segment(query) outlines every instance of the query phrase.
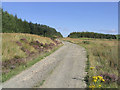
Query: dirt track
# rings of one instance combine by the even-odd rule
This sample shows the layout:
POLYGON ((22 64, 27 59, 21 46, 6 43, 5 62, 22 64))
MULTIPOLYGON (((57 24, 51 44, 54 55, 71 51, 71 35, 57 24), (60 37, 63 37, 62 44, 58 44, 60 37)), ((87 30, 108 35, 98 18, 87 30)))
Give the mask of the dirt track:
POLYGON ((45 58, 28 69, 22 72, 18 75, 12 78, 3 84, 3 87, 12 88, 31 88, 37 85, 38 86, 41 88, 85 88, 86 86, 85 81, 84 83, 84 78, 86 74, 85 71, 85 67, 86 63, 85 63, 87 59, 86 56, 86 52, 84 48, 74 44, 68 42, 64 42, 64 46, 63 46, 59 49, 53 53, 49 56, 45 58), (43 81, 44 79, 44 83, 43 81), (39 86, 40 85, 42 86, 39 86))

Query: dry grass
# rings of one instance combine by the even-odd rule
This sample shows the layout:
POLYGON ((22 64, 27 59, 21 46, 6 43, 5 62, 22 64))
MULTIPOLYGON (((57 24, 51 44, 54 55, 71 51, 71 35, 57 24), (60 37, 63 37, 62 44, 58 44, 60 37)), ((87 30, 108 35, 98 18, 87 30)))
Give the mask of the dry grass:
MULTIPOLYGON (((79 39, 69 38, 64 38, 63 40, 69 41, 73 43, 75 43, 84 47, 85 47, 88 53, 89 57, 89 61, 90 67, 95 67, 93 71, 92 72, 89 68, 88 70, 88 74, 89 78, 88 76, 89 84, 93 83, 92 82, 92 79, 91 81, 92 76, 96 76, 96 75, 98 76, 102 74, 108 73, 108 75, 112 75, 110 74, 117 76, 118 78, 118 67, 119 69, 118 64, 118 41, 116 40, 100 39, 90 39, 86 38, 88 39, 83 38, 79 39)), ((117 85, 117 81, 113 82, 107 83, 102 84, 102 87, 105 88, 115 88, 119 87, 117 85)), ((113 76, 112 78, 114 78, 113 76)))
POLYGON ((49 55, 63 45, 62 44, 60 41, 50 39, 50 38, 38 36, 38 35, 29 34, 15 33, 3 33, 2 36, 2 82, 3 82, 9 79, 15 75, 19 73, 29 67, 41 60, 42 58, 47 56, 49 55))
MULTIPOLYGON (((20 39, 25 38, 26 38, 28 42, 35 41, 37 40, 38 41, 44 44, 45 43, 50 44, 48 43, 52 43, 50 42, 54 43, 50 38, 38 36, 38 35, 25 34, 19 33, 6 33, 2 34, 2 61, 9 60, 15 57, 16 56, 18 56, 22 58, 22 57, 26 57, 27 56, 25 52, 24 53, 16 43, 16 41, 20 41, 20 39)), ((36 50, 31 46, 29 44, 23 43, 23 46, 32 52, 32 51, 36 52, 36 50)))

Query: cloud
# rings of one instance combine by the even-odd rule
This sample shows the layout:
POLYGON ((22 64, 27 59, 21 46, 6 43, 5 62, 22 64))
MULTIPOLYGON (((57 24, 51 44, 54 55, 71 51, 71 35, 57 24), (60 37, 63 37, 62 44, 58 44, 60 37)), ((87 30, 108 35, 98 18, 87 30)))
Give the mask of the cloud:
POLYGON ((89 32, 86 30, 80 30, 83 32, 89 32))
POLYGON ((119 32, 115 29, 110 29, 112 30, 100 30, 100 32, 111 34, 113 33, 117 33, 119 32))
POLYGON ((114 29, 110 30, 109 29, 108 33, 114 33, 118 32, 114 29))

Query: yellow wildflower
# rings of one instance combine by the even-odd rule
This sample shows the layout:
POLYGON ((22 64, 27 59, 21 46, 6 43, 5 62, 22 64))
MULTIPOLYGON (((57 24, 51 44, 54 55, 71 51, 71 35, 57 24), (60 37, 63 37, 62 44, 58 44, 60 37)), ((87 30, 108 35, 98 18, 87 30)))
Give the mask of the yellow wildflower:
POLYGON ((98 86, 101 87, 101 85, 98 86))
POLYGON ((90 88, 92 88, 91 84, 89 87, 90 88))
POLYGON ((90 67, 91 71, 92 70, 96 67, 90 67))
POLYGON ((95 88, 95 85, 90 85, 89 88, 95 88))
POLYGON ((97 80, 98 79, 97 75, 95 79, 97 80))
POLYGON ((95 85, 92 85, 92 88, 95 88, 95 85))
POLYGON ((93 79, 97 78, 95 77, 97 76, 93 76, 93 79))
POLYGON ((102 76, 98 76, 98 77, 101 81, 103 78, 102 76))
POLYGON ((97 80, 94 80, 94 82, 97 82, 97 80))
POLYGON ((105 81, 103 78, 102 81, 105 81))

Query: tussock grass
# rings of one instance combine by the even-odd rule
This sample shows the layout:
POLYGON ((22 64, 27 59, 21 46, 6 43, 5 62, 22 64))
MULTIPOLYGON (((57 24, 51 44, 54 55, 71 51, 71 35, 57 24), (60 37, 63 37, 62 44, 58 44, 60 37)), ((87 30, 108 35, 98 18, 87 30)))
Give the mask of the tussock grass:
POLYGON ((104 76, 104 79, 106 79, 106 82, 104 83, 99 83, 97 84, 101 84, 102 88, 116 88, 118 87, 117 83, 118 75, 118 68, 119 70, 118 63, 118 42, 117 40, 107 39, 88 39, 82 38, 84 39, 68 38, 64 38, 63 40, 69 41, 73 43, 75 43, 84 47, 85 47, 88 53, 89 57, 89 61, 87 62, 87 66, 86 70, 88 73, 87 77, 88 81, 87 83, 90 85, 92 82, 91 78, 94 76, 98 76, 100 75, 104 76), (88 67, 96 67, 92 70, 88 67), (116 78, 116 80, 115 81, 111 80, 113 79, 116 78), (110 79, 107 80, 106 77, 110 79))

